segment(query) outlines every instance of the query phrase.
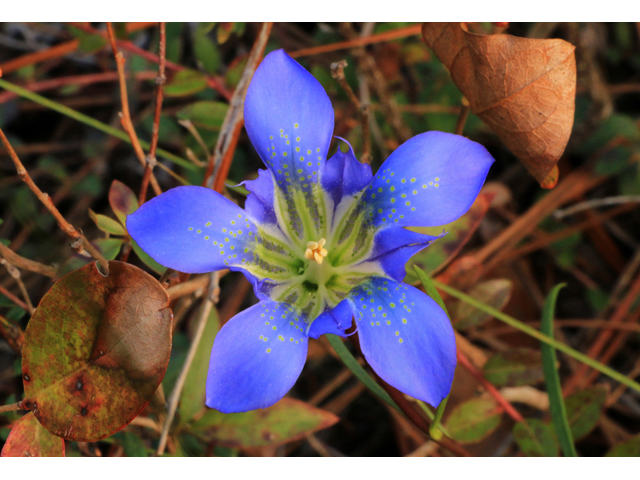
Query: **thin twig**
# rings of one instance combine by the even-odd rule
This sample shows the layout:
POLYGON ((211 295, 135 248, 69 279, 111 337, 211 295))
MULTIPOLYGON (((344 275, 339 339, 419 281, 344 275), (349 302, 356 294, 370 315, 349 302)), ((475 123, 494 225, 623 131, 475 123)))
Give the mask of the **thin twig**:
POLYGON ((197 323, 196 331, 186 358, 179 376, 169 399, 168 413, 164 423, 157 451, 157 455, 162 455, 166 447, 169 430, 173 421, 183 387, 188 373, 194 358, 212 308, 219 293, 219 288, 217 279, 219 276, 218 271, 210 274, 210 281, 206 297, 202 305, 197 323))
POLYGON ((574 214, 578 212, 591 209, 605 206, 609 206, 628 203, 640 203, 640 195, 625 195, 623 196, 618 196, 595 199, 579 203, 563 210, 556 210, 553 214, 554 218, 558 220, 574 214))
POLYGON ((221 128, 213 153, 209 159, 203 185, 209 188, 214 188, 218 193, 222 191, 227 174, 243 123, 243 113, 245 96, 252 77, 263 55, 272 27, 272 22, 265 22, 254 44, 239 82, 230 101, 230 106, 221 128))
POLYGON ((371 44, 408 37, 421 34, 421 25, 418 24, 389 31, 369 36, 356 38, 346 41, 299 50, 290 53, 291 58, 296 58, 330 52, 338 50, 347 49, 355 47, 360 47, 371 44))
POLYGON ((6 268, 11 277, 14 279, 19 288, 27 306, 27 310, 31 316, 35 310, 29 296, 24 283, 21 278, 20 270, 11 264, 4 258, 0 260, 0 264, 3 264, 6 268))
POLYGON ((86 238, 82 233, 77 230, 69 223, 65 219, 54 205, 48 194, 42 192, 33 181, 11 146, 2 129, 0 129, 0 139, 6 149, 9 153, 20 177, 54 217, 62 231, 74 240, 71 245, 73 249, 79 252, 85 249, 93 258, 97 259, 106 276, 109 272, 109 267, 108 262, 97 249, 86 238))
POLYGON ((57 269, 53 267, 39 263, 16 254, 13 250, 1 243, 0 244, 0 256, 4 257, 7 261, 16 267, 21 269, 30 271, 50 277, 54 277, 56 273, 57 269))
MULTIPOLYGON (((124 67, 125 63, 125 59, 121 52, 118 51, 115 36, 111 22, 107 22, 108 35, 114 54, 116 62, 119 80, 121 101, 122 110, 121 117, 121 123, 123 128, 129 137, 135 152, 142 166, 146 168, 147 162, 145 155, 134 128, 131 120, 126 83, 125 72, 124 67)), ((162 192, 154 175, 151 172, 151 177, 150 181, 153 189, 156 195, 160 195, 162 192)))
POLYGON ((371 141, 369 129, 369 113, 370 109, 368 104, 362 104, 351 88, 346 79, 344 73, 344 68, 348 65, 345 59, 331 64, 331 74, 333 78, 337 80, 351 101, 359 112, 361 117, 363 144, 363 152, 361 158, 362 162, 367 163, 371 163, 371 141))
POLYGON ((17 305, 21 308, 25 310, 28 310, 28 306, 24 302, 14 295, 4 287, 0 284, 0 294, 4 295, 5 296, 11 301, 17 305))
MULTIPOLYGON (((92 85, 98 83, 112 82, 118 80, 117 72, 104 72, 99 73, 80 75, 76 75, 45 80, 38 82, 34 82, 22 86, 27 90, 33 92, 37 92, 57 89, 67 85, 72 85, 75 87, 87 85, 92 85)), ((143 71, 131 75, 137 80, 149 80, 155 78, 155 72, 143 71)), ((0 104, 1 104, 19 97, 19 95, 10 91, 5 91, 0 94, 0 104)))
POLYGON ((160 59, 158 71, 158 75, 156 79, 156 92, 154 116, 152 131, 152 137, 150 145, 149 153, 146 159, 146 164, 139 196, 139 204, 142 205, 146 199, 148 185, 151 177, 153 168, 157 163, 156 154, 159 132, 159 128, 163 99, 163 90, 166 79, 165 74, 166 52, 166 33, 165 22, 159 22, 160 37, 159 44, 159 53, 160 59))
MULTIPOLYGON (((190 120, 186 119, 178 120, 179 124, 188 130, 198 143, 207 157, 208 159, 211 155, 208 147, 202 138, 198 131, 190 120)), ((199 159, 196 163, 197 165, 202 166, 202 163, 199 159)), ((191 150, 187 149, 187 153, 191 150)), ((188 158, 190 156, 187 154, 188 158)), ((192 161, 194 159, 190 158, 192 161)))
POLYGON ((457 360, 487 391, 513 420, 517 422, 524 422, 524 418, 522 416, 502 395, 499 390, 484 378, 482 372, 475 367, 460 350, 457 350, 457 360))
POLYGON ((19 326, 3 317, 4 316, 0 316, 0 333, 14 350, 21 355, 24 342, 24 332, 19 326))
POLYGON ((23 409, 20 401, 16 403, 2 406, 0 406, 0 413, 14 411, 21 410, 23 409))
MULTIPOLYGON (((160 59, 157 55, 140 48, 130 41, 115 39, 115 44, 124 50, 139 56, 151 62, 159 63, 160 59)), ((215 90, 228 101, 230 100, 232 95, 224 86, 222 81, 215 77, 207 76, 206 80, 209 87, 215 90)), ((88 25, 80 23, 70 22, 70 24, 86 32, 108 38, 107 33, 93 28, 88 25)), ((166 61, 166 69, 177 72, 185 70, 187 68, 169 61, 166 61)))
POLYGON ((462 97, 462 102, 461 100, 462 105, 456 125, 454 134, 458 135, 462 135, 470 110, 470 105, 466 97, 462 97))

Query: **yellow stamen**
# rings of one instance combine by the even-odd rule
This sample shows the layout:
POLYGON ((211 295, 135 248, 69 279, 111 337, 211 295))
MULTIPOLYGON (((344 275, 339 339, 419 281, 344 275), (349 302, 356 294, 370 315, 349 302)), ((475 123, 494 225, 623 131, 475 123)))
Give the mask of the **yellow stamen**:
POLYGON ((315 260, 318 264, 322 264, 324 257, 328 256, 328 251, 324 248, 323 248, 326 243, 326 239, 322 238, 317 241, 318 242, 312 241, 307 242, 307 248, 305 252, 305 258, 311 260, 315 260))

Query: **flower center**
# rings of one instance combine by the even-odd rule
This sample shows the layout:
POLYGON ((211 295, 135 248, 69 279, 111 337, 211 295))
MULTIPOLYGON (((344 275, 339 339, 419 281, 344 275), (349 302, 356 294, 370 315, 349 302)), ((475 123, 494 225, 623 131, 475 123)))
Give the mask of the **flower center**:
POLYGON ((325 238, 321 238, 317 241, 309 241, 307 244, 307 248, 305 252, 305 257, 306 259, 315 261, 318 264, 322 264, 323 260, 327 256, 328 252, 325 248, 323 248, 326 242, 325 238))

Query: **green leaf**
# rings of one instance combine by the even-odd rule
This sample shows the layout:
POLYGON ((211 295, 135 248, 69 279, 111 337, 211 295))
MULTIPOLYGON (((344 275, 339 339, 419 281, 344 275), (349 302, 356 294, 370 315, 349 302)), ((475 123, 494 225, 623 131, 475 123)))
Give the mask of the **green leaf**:
POLYGON ((565 399, 568 420, 573 438, 577 441, 586 436, 596 425, 602 413, 607 394, 607 388, 597 385, 579 391, 571 395, 565 399))
POLYGON ((131 239, 131 244, 132 248, 141 261, 152 270, 161 275, 167 270, 167 267, 162 266, 141 249, 135 240, 131 239))
POLYGON ((164 91, 165 96, 170 97, 179 97, 192 95, 206 89, 207 85, 207 80, 205 75, 194 70, 185 69, 177 73, 167 85, 165 86, 164 91))
MULTIPOLYGON (((507 279, 494 279, 479 284, 473 287, 469 292, 470 296, 498 310, 502 310, 506 305, 511 297, 512 287, 512 282, 507 279)), ((492 318, 492 316, 464 302, 457 302, 452 309, 454 313, 452 323, 458 330, 462 330, 482 324, 492 318)))
POLYGON ((199 65, 210 74, 214 74, 218 72, 222 64, 222 62, 219 50, 217 46, 207 34, 208 33, 199 26, 194 34, 194 54, 199 65))
POLYGON ((126 219, 127 215, 131 214, 137 210, 139 206, 137 197, 131 189, 121 182, 117 180, 114 180, 110 187, 108 196, 110 205, 113 211, 122 225, 126 230, 126 219))
POLYGON ((214 410, 208 410, 192 427, 192 433, 222 446, 229 447, 257 447, 269 445, 277 445, 300 439, 312 432, 327 428, 338 422, 339 418, 331 413, 314 407, 306 403, 289 398, 285 398, 269 408, 255 410, 243 413, 224 414, 214 410))
POLYGON ((111 218, 101 214, 97 214, 90 209, 89 210, 89 215, 99 229, 105 232, 116 235, 120 235, 122 236, 126 234, 124 227, 117 221, 112 219, 111 218))
POLYGON ((191 121, 196 127, 214 131, 219 131, 223 123, 229 108, 229 104, 215 101, 199 101, 190 104, 178 111, 176 115, 179 119, 191 121))
POLYGON ((608 457, 640 457, 640 435, 639 435, 629 440, 614 447, 604 456, 608 457))
POLYGON ((445 424, 450 436, 454 439, 462 443, 475 443, 480 441, 489 435, 499 426, 502 416, 497 404, 492 398, 475 398, 459 405, 452 411, 445 424))
POLYGON ((217 309, 213 307, 206 322, 203 334, 195 354, 195 356, 186 377, 179 404, 180 423, 183 424, 188 422, 197 414, 205 408, 206 384, 208 373, 210 356, 213 346, 214 340, 220 328, 220 324, 217 309))
POLYGON ((497 387, 510 386, 517 386, 533 384, 543 379, 543 375, 540 352, 527 348, 518 348, 497 353, 491 357, 483 367, 483 372, 486 379, 497 387))
POLYGON ((53 434, 75 441, 96 441, 114 433, 126 425, 142 411, 159 385, 165 373, 171 348, 171 331, 172 317, 167 293, 157 280, 133 265, 110 260, 110 274, 105 278, 92 263, 72 272, 56 282, 43 298, 27 326, 24 342, 22 369, 25 397, 21 404, 33 412, 39 421, 53 434))
MULTIPOLYGON (((564 402, 559 375, 557 368, 558 363, 555 350, 552 346, 542 343, 541 350, 544 374, 550 405, 550 411, 553 423, 565 456, 570 457, 577 457, 577 454, 568 420, 567 409, 564 402)), ((557 297, 561 288, 566 285, 560 284, 553 288, 545 301, 543 309, 541 325, 541 332, 553 338, 553 321, 557 297)))
POLYGON ((436 240, 425 249, 415 254, 406 265, 407 276, 404 281, 408 283, 416 283, 416 278, 412 267, 416 265, 423 269, 427 274, 437 271, 459 253, 459 252, 470 239, 487 212, 492 197, 481 193, 467 213, 452 223, 437 227, 412 227, 408 230, 435 236, 439 235, 444 231, 448 232, 445 236, 436 240))
POLYGON ((54 435, 44 428, 36 418, 33 413, 30 412, 25 415, 13 426, 0 455, 2 457, 65 457, 65 444, 63 439, 54 435))
POLYGON ((117 433, 113 436, 114 440, 119 440, 120 445, 123 447, 124 453, 127 457, 147 457, 154 452, 147 447, 142 439, 137 435, 128 431, 122 431, 117 433))
POLYGON ((531 457, 553 457, 558 456, 559 446, 553 426, 538 419, 527 419, 526 422, 519 422, 515 424, 513 431, 513 435, 516 442, 524 455, 531 457))
POLYGON ((331 334, 327 334, 326 338, 345 365, 369 390, 388 404, 397 410, 401 411, 394 401, 389 395, 359 364, 338 336, 331 334))
POLYGON ((84 53, 93 53, 107 45, 107 40, 101 36, 96 34, 91 34, 83 31, 73 26, 69 25, 68 29, 71 34, 79 40, 79 49, 84 53))

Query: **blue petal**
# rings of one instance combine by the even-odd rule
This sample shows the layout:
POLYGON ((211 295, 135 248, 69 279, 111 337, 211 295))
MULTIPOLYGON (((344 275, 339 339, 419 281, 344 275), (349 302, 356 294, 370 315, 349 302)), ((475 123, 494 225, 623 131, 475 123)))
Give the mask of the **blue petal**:
POLYGON ((258 172, 258 178, 243 182, 244 186, 251 192, 248 196, 245 205, 245 211, 250 214, 253 219, 258 223, 276 223, 276 215, 274 207, 274 188, 273 177, 269 171, 260 169, 258 172))
POLYGON ((482 145, 457 135, 434 131, 417 135, 398 147, 382 165, 376 174, 373 181, 362 200, 372 207, 373 221, 375 225, 421 226, 439 226, 454 221, 468 210, 476 198, 494 160, 482 145), (389 213, 393 213, 392 218, 387 217, 389 213))
POLYGON ((411 231, 401 227, 392 227, 379 230, 374 240, 374 248, 370 260, 377 262, 383 267, 385 273, 389 276, 401 282, 406 275, 405 265, 411 256, 429 245, 437 239, 445 235, 444 231, 440 236, 432 236, 411 231))
POLYGON ((245 128, 254 147, 267 167, 272 171, 278 184, 286 191, 290 185, 296 184, 308 186, 317 183, 324 167, 334 125, 334 116, 331 103, 323 88, 315 78, 282 50, 277 50, 266 56, 256 71, 247 92, 244 108, 245 128))
POLYGON ((314 320, 309 328, 308 335, 317 340, 321 335, 329 333, 337 335, 342 337, 346 337, 345 331, 351 326, 353 315, 348 301, 344 300, 332 309, 328 309, 314 320))
POLYGON ((345 142, 349 148, 347 152, 343 153, 338 145, 337 151, 328 161, 325 167, 321 181, 323 188, 329 193, 333 200, 334 205, 338 205, 344 196, 352 195, 364 189, 370 182, 372 178, 372 174, 370 165, 359 162, 354 155, 351 145, 345 140, 339 137, 335 137, 345 142))
POLYGON ((224 413, 242 412, 259 408, 269 407, 281 399, 292 387, 301 373, 307 354, 308 338, 304 333, 306 325, 303 317, 294 313, 288 304, 266 301, 255 305, 233 317, 217 334, 212 351, 206 389, 206 405, 224 413))
POLYGON ((196 186, 185 186, 172 189, 145 203, 135 212, 127 217, 127 231, 143 250, 160 264, 179 271, 189 273, 203 273, 233 266, 239 266, 253 258, 253 246, 256 236, 256 228, 242 209, 213 190, 196 186))
POLYGON ((448 395, 453 379, 456 362, 456 349, 454 333, 447 315, 430 297, 413 287, 381 277, 373 277, 370 281, 355 288, 349 295, 357 325, 361 349, 367 361, 378 375, 388 383, 406 394, 426 402, 435 407, 448 395))

